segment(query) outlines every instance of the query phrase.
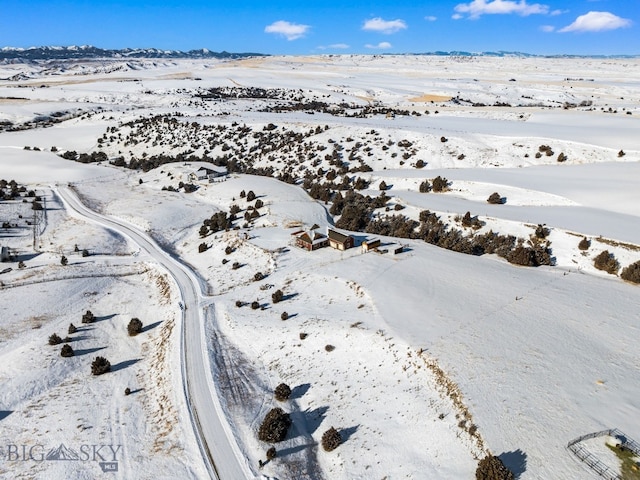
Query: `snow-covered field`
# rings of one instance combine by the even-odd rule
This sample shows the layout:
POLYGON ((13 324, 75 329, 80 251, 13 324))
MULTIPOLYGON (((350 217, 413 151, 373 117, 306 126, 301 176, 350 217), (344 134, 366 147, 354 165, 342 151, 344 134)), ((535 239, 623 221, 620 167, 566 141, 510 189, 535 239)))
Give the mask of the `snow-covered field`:
MULTIPOLYGON (((203 478, 208 474, 191 424, 182 376, 180 291, 170 276, 131 239, 76 215, 56 194, 56 186, 70 185, 88 207, 146 232, 196 273, 203 295, 199 305, 207 343, 185 347, 203 351, 219 398, 234 448, 258 479, 473 478, 478 459, 491 451, 522 480, 590 478, 591 473, 564 448, 569 440, 586 433, 615 427, 640 440, 639 286, 621 279, 619 272, 640 259, 640 88, 638 59, 465 58, 414 56, 262 57, 231 62, 144 60, 0 65, 0 178, 26 187, 18 198, 0 201, 0 242, 13 256, 0 266, 0 317, 0 476, 18 478, 203 478), (336 183, 363 178, 362 194, 377 197, 384 180, 388 211, 417 221, 422 210, 434 211, 449 228, 463 229, 459 219, 468 211, 480 221, 476 235, 492 231, 534 242, 537 225, 548 227, 552 266, 518 267, 495 255, 467 256, 415 239, 354 232, 357 247, 342 252, 328 247, 310 253, 293 245, 291 232, 316 225, 322 233, 340 217, 329 214, 333 202, 313 199, 302 189, 305 176, 327 183, 332 169, 336 183), (259 469, 269 445, 258 440, 258 426, 274 405, 290 413, 293 424, 285 441, 276 444, 277 457, 259 469), (263 175, 234 172, 216 183, 192 178, 205 158, 244 163, 243 170, 263 175), (238 206, 233 229, 201 233, 202 221, 238 206), (47 345, 52 332, 66 338, 69 322, 80 328, 69 340, 77 355, 63 359, 59 346, 47 345), (593 260, 606 249, 620 264, 616 275, 596 269, 593 260), (332 453, 321 449, 321 434, 333 425, 344 440, 332 453), (450 181, 447 192, 420 193, 420 184, 441 175, 450 181), (113 372, 93 378, 89 366, 97 354, 109 358, 113 372), (77 155, 104 152, 100 162, 80 163, 58 157, 73 150, 77 155), (387 253, 362 253, 360 242, 380 238, 387 253), (283 381, 294 390, 288 402, 275 401, 272 390, 283 381), (130 338, 125 326, 137 316, 147 328, 130 338), (62 444, 72 462, 43 458, 62 444), (252 206, 241 192, 256 192, 258 218, 248 218, 252 206), (98 316, 96 323, 80 324, 86 309, 98 316), (117 462, 118 472, 102 472, 100 462, 117 462), (178 161, 149 168, 161 154, 178 161), (501 205, 486 203, 494 191, 507 200, 501 205), (33 211, 30 204, 37 195, 44 210, 33 211), (279 288, 285 295, 280 303, 271 298, 279 288), (591 242, 586 250, 577 247, 584 237, 591 242), (403 245, 403 253, 392 255, 393 245, 403 245), (187 194, 184 183, 198 188, 187 194)), ((212 458, 220 466, 231 460, 212 458)))

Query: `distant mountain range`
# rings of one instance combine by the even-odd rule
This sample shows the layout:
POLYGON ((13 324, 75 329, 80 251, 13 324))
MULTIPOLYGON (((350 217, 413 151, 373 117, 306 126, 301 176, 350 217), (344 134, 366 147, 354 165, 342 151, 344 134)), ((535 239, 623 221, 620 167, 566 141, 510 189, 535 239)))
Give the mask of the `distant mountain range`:
POLYGON ((264 55, 259 53, 242 53, 216 52, 205 49, 191 50, 186 52, 177 50, 163 50, 154 48, 140 49, 127 48, 123 49, 104 49, 86 45, 84 46, 66 46, 62 47, 52 46, 47 46, 24 48, 5 47, 0 50, 0 60, 11 59, 34 60, 88 59, 107 58, 119 59, 136 58, 173 58, 177 59, 186 58, 204 58, 231 59, 264 55))
MULTIPOLYGON (((203 58, 232 59, 259 56, 269 56, 266 54, 250 52, 243 53, 215 52, 205 48, 201 49, 185 51, 175 50, 165 50, 153 48, 139 49, 128 48, 122 49, 105 49, 87 45, 83 46, 45 46, 25 48, 4 47, 0 49, 0 60, 52 60, 75 59, 102 59, 106 58, 117 59, 139 58, 144 59, 160 58, 175 59, 199 59, 203 58)), ((487 52, 449 51, 432 51, 434 52, 410 53, 406 55, 426 55, 469 57, 486 56, 490 57, 551 58, 638 58, 640 55, 572 55, 568 54, 546 55, 531 54, 520 52, 509 52, 505 51, 487 52)))
POLYGON ((473 56, 496 57, 509 57, 532 58, 615 58, 638 58, 640 55, 585 55, 563 54, 544 55, 538 54, 532 54, 521 52, 498 51, 478 52, 456 51, 433 51, 435 52, 421 53, 415 53, 414 55, 454 56, 475 57, 473 56))

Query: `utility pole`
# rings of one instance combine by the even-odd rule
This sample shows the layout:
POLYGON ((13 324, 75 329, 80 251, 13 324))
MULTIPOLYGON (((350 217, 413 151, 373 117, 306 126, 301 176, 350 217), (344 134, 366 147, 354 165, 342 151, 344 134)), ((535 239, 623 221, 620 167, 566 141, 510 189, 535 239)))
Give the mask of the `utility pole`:
POLYGON ((40 226, 42 222, 44 213, 46 208, 46 201, 43 195, 40 200, 43 203, 37 202, 40 208, 34 208, 36 204, 36 200, 34 198, 34 203, 32 203, 33 215, 33 248, 34 252, 38 251, 38 247, 40 231, 40 226))
POLYGON ((33 226, 33 248, 34 252, 36 251, 37 237, 37 212, 35 208, 33 208, 33 204, 32 202, 33 216, 32 224, 33 226))

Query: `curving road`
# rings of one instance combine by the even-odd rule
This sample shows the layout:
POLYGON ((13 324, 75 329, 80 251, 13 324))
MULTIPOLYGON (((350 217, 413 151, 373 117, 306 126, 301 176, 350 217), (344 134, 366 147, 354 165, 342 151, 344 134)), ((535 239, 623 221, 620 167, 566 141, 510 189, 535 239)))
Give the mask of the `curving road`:
POLYGON ((101 215, 85 206, 68 187, 60 187, 55 190, 67 207, 83 218, 127 236, 169 273, 174 279, 179 289, 183 304, 188 307, 182 310, 181 346, 183 387, 191 422, 209 475, 212 479, 223 480, 240 480, 246 478, 255 478, 244 456, 240 451, 230 427, 225 417, 212 380, 204 333, 204 325, 201 305, 203 298, 197 278, 191 270, 168 254, 150 237, 133 226, 121 220, 101 215))

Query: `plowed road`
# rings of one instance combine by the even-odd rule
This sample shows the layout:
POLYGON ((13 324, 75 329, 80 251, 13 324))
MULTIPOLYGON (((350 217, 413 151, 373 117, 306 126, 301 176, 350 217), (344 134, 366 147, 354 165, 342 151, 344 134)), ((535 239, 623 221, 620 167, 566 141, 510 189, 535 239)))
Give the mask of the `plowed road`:
POLYGON ((245 458, 240 451, 228 423, 225 418, 212 379, 204 336, 204 329, 201 305, 202 297, 199 283, 193 271, 172 257, 144 232, 121 220, 101 215, 85 206, 68 186, 55 189, 68 208, 81 217, 124 235, 136 244, 173 277, 180 291, 183 304, 189 308, 182 309, 183 317, 181 332, 182 371, 184 392, 192 424, 210 477, 219 480, 238 480, 255 478, 245 458))

